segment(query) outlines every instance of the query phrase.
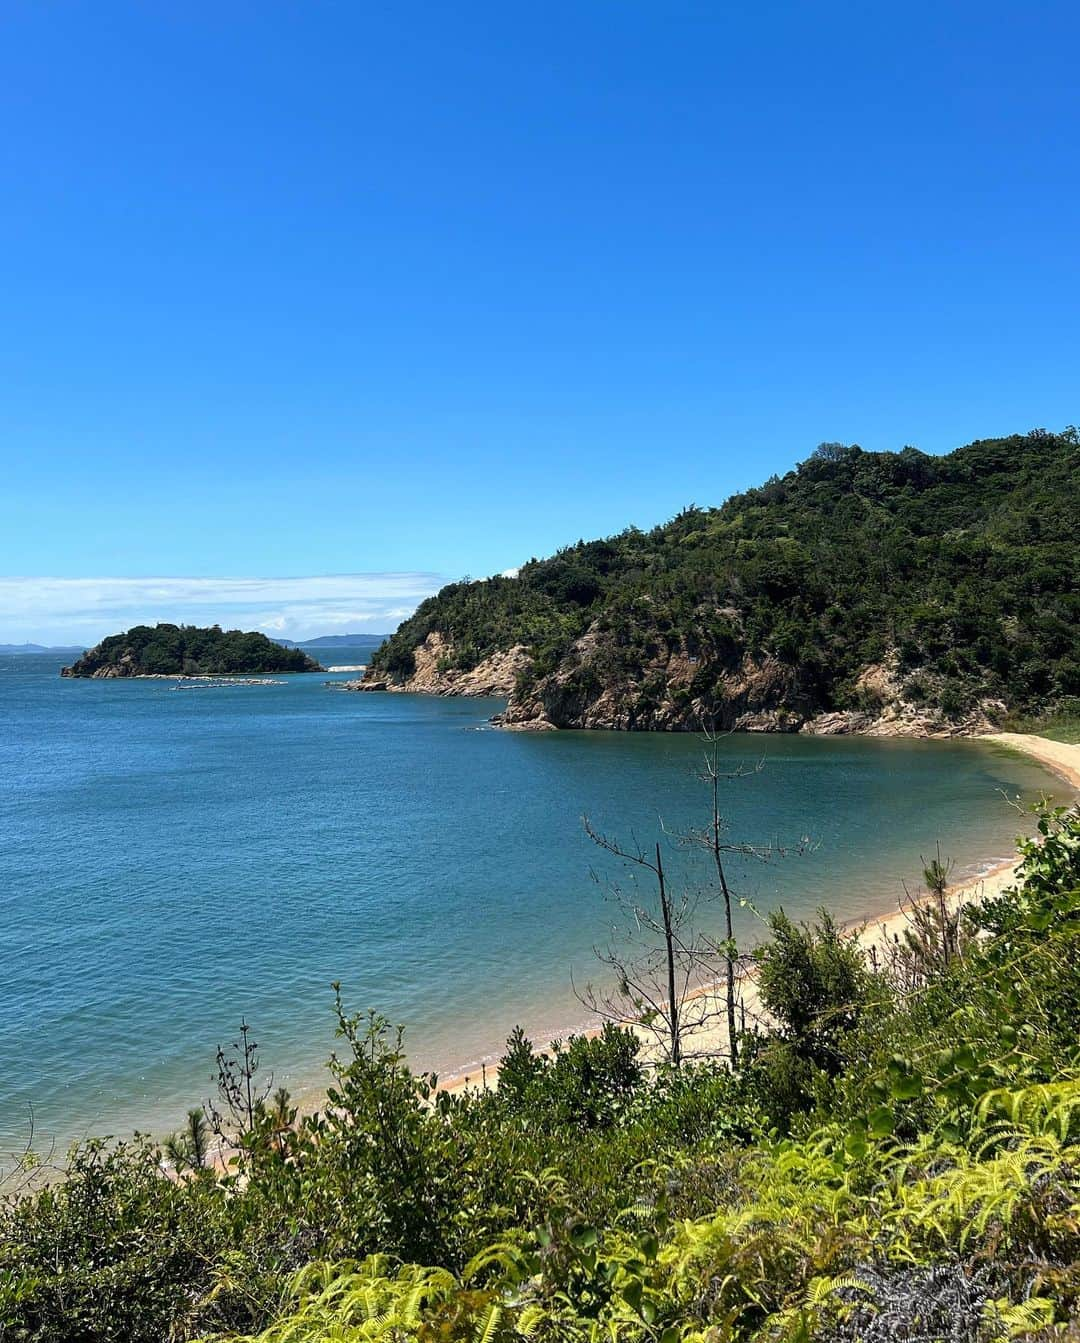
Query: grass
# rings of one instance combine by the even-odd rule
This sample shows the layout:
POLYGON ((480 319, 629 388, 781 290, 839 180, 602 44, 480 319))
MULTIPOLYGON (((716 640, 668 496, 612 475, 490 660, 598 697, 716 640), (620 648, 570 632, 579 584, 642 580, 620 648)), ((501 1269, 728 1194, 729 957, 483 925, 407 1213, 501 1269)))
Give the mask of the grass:
POLYGON ((1028 733, 1071 744, 1080 744, 1080 711, 1062 711, 1039 718, 1020 718, 1008 721, 1005 730, 1021 733, 1028 733))

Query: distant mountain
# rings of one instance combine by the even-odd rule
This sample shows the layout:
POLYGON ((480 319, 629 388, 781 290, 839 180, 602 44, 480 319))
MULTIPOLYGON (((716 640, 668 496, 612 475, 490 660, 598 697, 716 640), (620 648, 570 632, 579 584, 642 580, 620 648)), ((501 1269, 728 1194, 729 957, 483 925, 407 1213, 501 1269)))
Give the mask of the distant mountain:
POLYGON ((84 645, 45 646, 34 643, 25 643, 21 644, 0 644, 0 655, 48 654, 61 655, 79 654, 84 651, 84 645))
POLYGON ((377 648, 389 637, 384 634, 357 633, 353 634, 319 636, 309 640, 297 642, 282 639, 277 641, 287 648, 323 648, 327 649, 344 647, 355 648, 377 648))

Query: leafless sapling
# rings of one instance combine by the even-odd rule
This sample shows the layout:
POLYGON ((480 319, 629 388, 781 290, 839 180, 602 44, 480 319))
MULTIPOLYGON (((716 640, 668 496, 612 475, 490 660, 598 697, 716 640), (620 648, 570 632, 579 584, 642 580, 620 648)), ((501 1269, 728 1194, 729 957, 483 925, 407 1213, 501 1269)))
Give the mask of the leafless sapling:
MULTIPOLYGON (((662 1057, 677 1067, 688 1055, 687 1040, 724 1019, 727 1057, 732 1067, 738 1066, 738 1037, 745 1031, 746 1011, 739 994, 742 960, 735 938, 734 906, 750 904, 734 891, 727 866, 731 858, 764 860, 788 852, 776 842, 762 845, 730 839, 719 792, 723 781, 744 778, 761 771, 764 762, 722 770, 719 732, 707 731, 701 735, 706 747, 704 767, 697 777, 707 785, 710 807, 706 826, 672 833, 661 824, 662 833, 679 845, 706 853, 713 875, 704 887, 672 889, 659 841, 646 849, 635 841, 627 846, 599 831, 585 818, 586 833, 597 845, 629 866, 633 878, 629 890, 615 883, 608 888, 624 917, 620 945, 597 951, 598 960, 613 974, 614 988, 602 993, 588 984, 579 999, 601 1019, 636 1024, 653 1035, 662 1057), (724 939, 709 938, 694 926, 701 903, 722 902, 724 939), (643 896, 635 878, 644 876, 652 890, 643 896), (723 1005, 718 1005, 715 987, 721 977, 724 984, 723 1005)), ((700 1046, 694 1056, 715 1056, 719 1049, 700 1046)))
POLYGON ((598 990, 588 983, 578 997, 591 1012, 607 1021, 638 1026, 652 1036, 662 1057, 676 1068, 685 1060, 684 1040, 691 1031, 700 1030, 715 1010, 704 991, 716 972, 713 956, 696 939, 692 928, 697 896, 685 890, 676 893, 670 888, 660 841, 646 849, 635 842, 627 846, 599 831, 585 818, 585 832, 596 845, 630 867, 631 879, 628 888, 613 882, 607 889, 623 915, 626 926, 618 930, 620 943, 595 952, 614 980, 613 988, 598 990), (646 895, 638 887, 638 876, 644 876, 651 889, 646 895))

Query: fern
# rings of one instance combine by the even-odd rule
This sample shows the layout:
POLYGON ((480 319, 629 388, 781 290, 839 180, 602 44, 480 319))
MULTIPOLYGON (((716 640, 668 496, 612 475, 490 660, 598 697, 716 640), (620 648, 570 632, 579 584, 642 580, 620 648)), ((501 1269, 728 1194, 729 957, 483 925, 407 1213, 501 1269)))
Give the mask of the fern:
POLYGON ((1014 1305, 1006 1298, 995 1300, 990 1307, 990 1317, 1003 1328, 1008 1337, 1015 1338, 1052 1326, 1055 1318, 1055 1307, 1053 1301, 1045 1297, 1032 1297, 1023 1302, 1014 1305))
POLYGON ((1020 1089, 997 1088, 982 1097, 976 1109, 976 1120, 979 1125, 989 1125, 996 1119, 1004 1119, 1016 1129, 1037 1136, 1052 1134, 1064 1144, 1080 1138, 1080 1079, 1073 1078, 1049 1083, 1039 1083, 1020 1089))

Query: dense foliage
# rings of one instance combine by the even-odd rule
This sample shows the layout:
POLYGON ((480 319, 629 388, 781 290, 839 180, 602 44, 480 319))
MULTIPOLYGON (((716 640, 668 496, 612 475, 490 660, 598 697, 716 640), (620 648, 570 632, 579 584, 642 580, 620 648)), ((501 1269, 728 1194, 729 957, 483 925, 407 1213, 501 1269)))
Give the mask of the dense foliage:
POLYGON ((518 687, 517 698, 539 697, 553 721, 581 722, 582 708, 612 686, 630 695, 636 725, 679 725, 680 702, 714 702, 724 723, 725 679, 751 664, 773 668, 772 706, 797 714, 876 708, 882 690, 859 682, 866 667, 888 663, 903 698, 958 720, 982 699, 1000 699, 1013 712, 1037 711, 1080 695, 1080 439, 1073 430, 978 441, 939 458, 910 448, 891 453, 863 452, 858 446, 824 445, 796 469, 711 510, 691 507, 663 526, 570 546, 550 559, 526 563, 517 577, 451 584, 421 606, 372 659, 380 674, 401 679, 412 672, 415 648, 434 630, 448 639, 456 666, 470 667, 493 650, 524 643, 533 654, 533 668, 518 687), (654 704, 664 696, 675 696, 669 721, 657 721, 654 704), (686 675, 673 686, 671 658, 684 658, 686 675))
POLYGON ((201 1166, 197 1123, 179 1137, 180 1175, 168 1178, 152 1144, 84 1145, 73 1154, 65 1183, 6 1202, 0 1221, 0 1338, 139 1343, 255 1335, 264 1343, 539 1339, 557 1343, 722 1343, 726 1340, 957 1340, 1077 1337, 1080 1316, 1080 817, 1060 811, 1041 817, 1041 842, 1025 842, 1018 886, 971 913, 961 950, 944 962, 929 954, 914 992, 866 960, 826 919, 806 930, 777 918, 762 957, 762 992, 776 1027, 747 1041, 738 1075, 707 1064, 652 1072, 642 1068, 635 1039, 614 1027, 540 1057, 518 1031, 509 1042, 500 1089, 450 1095, 407 1068, 397 1038, 380 1018, 340 1014, 341 1049, 325 1109, 301 1121, 283 1098, 252 1102, 244 1085, 233 1088, 232 1164, 224 1177, 201 1166))
POLYGON ((119 676, 150 675, 207 675, 307 672, 320 670, 319 664, 299 648, 286 648, 259 632, 223 631, 217 626, 206 628, 169 624, 136 626, 123 633, 108 637, 63 671, 66 676, 87 677, 107 673, 119 676))

